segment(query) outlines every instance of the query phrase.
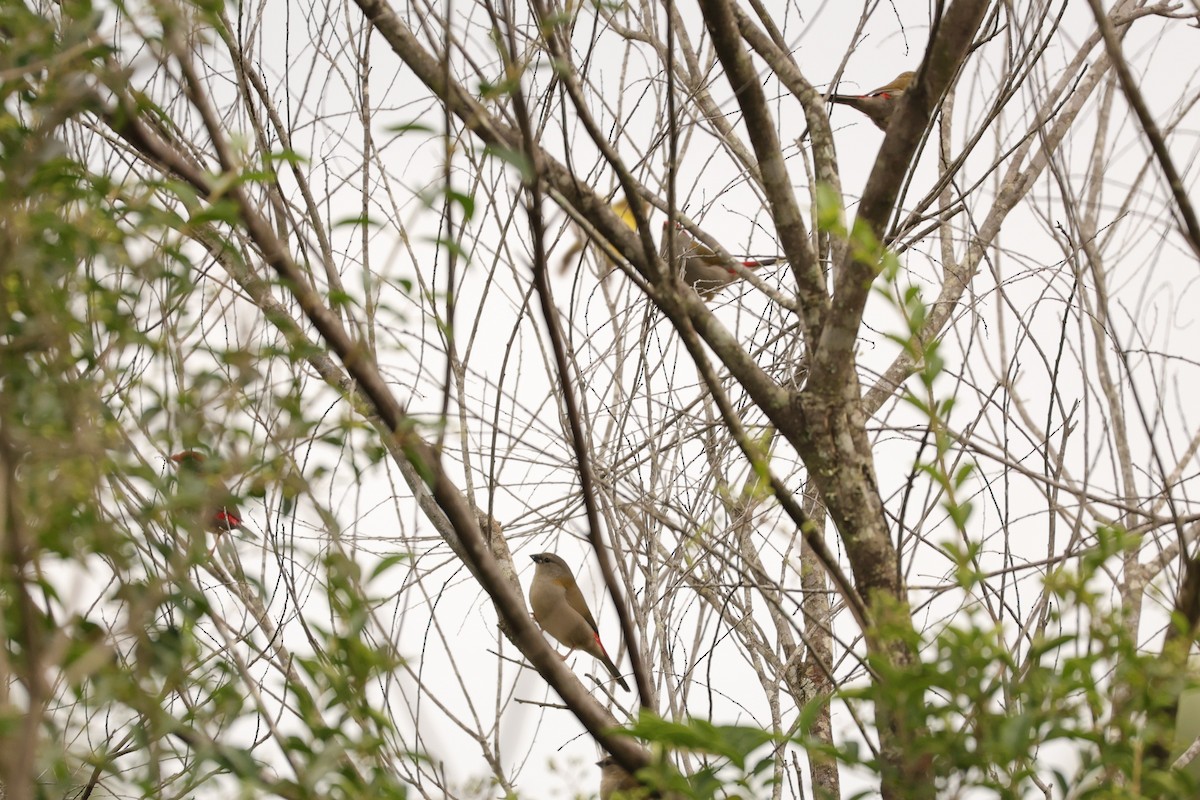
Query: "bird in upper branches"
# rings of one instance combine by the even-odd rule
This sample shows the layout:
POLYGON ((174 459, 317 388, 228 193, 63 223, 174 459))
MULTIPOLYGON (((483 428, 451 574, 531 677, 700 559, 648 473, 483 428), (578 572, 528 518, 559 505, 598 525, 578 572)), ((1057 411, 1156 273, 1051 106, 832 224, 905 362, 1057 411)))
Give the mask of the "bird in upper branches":
POLYGON ((834 94, 829 97, 829 102, 846 105, 859 111, 869 117, 874 124, 885 132, 900 99, 911 85, 915 76, 914 71, 905 71, 887 84, 864 95, 850 95, 834 94))
MULTIPOLYGON (((663 223, 663 234, 659 255, 666 261, 687 286, 692 288, 706 301, 710 301, 727 286, 743 278, 738 272, 726 264, 713 250, 697 240, 681 225, 676 223, 674 229, 673 250, 669 251, 668 233, 672 224, 668 221, 663 223)), ((636 222, 627 199, 619 198, 611 204, 612 211, 632 229, 636 229, 636 222)), ((580 230, 562 260, 564 270, 577 257, 587 242, 586 236, 580 230)), ((735 256, 734 261, 745 269, 752 270, 778 263, 781 259, 773 257, 755 259, 735 256)), ((607 253, 600 251, 601 278, 606 277, 615 267, 607 253)))
MULTIPOLYGON (((669 263, 686 285, 693 288, 706 302, 711 300, 727 286, 743 278, 731 268, 711 249, 695 239, 680 225, 676 222, 673 246, 675 258, 671 261, 670 244, 668 235, 670 222, 666 221, 663 226, 663 234, 660 253, 663 259, 669 263)), ((778 263, 778 258, 737 260, 743 268, 750 270, 778 263)))

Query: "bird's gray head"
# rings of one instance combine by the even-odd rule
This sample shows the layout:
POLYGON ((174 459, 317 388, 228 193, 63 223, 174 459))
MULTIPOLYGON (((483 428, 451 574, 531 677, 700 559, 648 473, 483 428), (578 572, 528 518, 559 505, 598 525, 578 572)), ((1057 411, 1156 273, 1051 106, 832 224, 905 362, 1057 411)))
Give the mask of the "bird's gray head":
POLYGON ((571 575, 570 569, 564 560, 555 554, 546 552, 532 555, 531 558, 535 563, 539 572, 544 572, 556 577, 561 573, 567 576, 571 575))

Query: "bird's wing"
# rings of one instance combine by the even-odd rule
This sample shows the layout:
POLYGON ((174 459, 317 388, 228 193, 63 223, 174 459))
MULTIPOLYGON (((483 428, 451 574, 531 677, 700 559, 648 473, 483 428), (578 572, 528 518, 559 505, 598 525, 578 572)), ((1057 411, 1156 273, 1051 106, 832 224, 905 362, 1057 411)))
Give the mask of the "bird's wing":
POLYGON ((598 634, 598 627, 577 584, 573 583, 565 588, 565 594, 568 605, 582 617, 590 627, 594 633, 598 634))

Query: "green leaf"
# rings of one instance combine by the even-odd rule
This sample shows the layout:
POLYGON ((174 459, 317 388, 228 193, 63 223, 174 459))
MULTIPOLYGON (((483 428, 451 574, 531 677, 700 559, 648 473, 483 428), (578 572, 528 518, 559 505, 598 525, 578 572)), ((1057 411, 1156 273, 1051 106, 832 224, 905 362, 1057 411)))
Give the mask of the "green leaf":
POLYGON ((816 206, 818 229, 845 238, 845 229, 842 220, 844 214, 842 206, 842 197, 826 182, 818 182, 814 198, 816 206))
POLYGON ((370 573, 369 580, 373 580, 379 577, 393 567, 402 564, 412 561, 412 554, 404 553, 389 555, 378 562, 370 573))
POLYGON ((413 132, 418 132, 434 134, 438 132, 435 128, 419 121, 414 121, 384 127, 387 132, 403 134, 413 132))
POLYGON ((526 184, 532 183, 535 177, 532 165, 525 153, 520 150, 490 144, 485 147, 485 154, 495 157, 515 168, 520 176, 522 182, 526 184))
POLYGON ((751 752, 776 739, 773 734, 756 727, 715 725, 706 721, 693 719, 683 723, 669 722, 643 710, 635 724, 628 728, 629 732, 647 741, 666 745, 671 748, 697 751, 725 757, 739 769, 744 769, 747 758, 751 752))

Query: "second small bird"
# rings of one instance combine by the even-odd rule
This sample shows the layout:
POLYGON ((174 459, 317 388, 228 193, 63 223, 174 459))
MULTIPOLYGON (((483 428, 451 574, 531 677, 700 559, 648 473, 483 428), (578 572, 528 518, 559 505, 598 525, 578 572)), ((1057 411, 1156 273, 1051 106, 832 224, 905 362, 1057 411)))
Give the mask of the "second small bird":
POLYGON ((202 507, 198 520, 206 530, 218 533, 226 533, 243 528, 241 515, 234 496, 220 477, 216 468, 208 462, 204 454, 193 450, 173 454, 170 458, 178 468, 180 493, 191 500, 203 499, 202 507))
MULTIPOLYGON (((669 240, 670 221, 665 221, 660 255, 681 277, 684 283, 695 290, 705 302, 710 301, 728 285, 741 279, 740 275, 725 265, 722 259, 708 247, 694 239, 682 226, 676 224, 673 247, 676 258, 670 261, 669 240)), ((740 260, 740 265, 749 270, 778 263, 778 258, 740 260)))
POLYGON ((855 109, 868 116, 877 127, 885 131, 896 108, 898 101, 910 86, 915 76, 915 72, 906 70, 889 83, 865 95, 848 95, 832 94, 829 99, 831 103, 840 103, 855 109))
POLYGON ((530 557, 537 564, 529 592, 529 599, 534 618, 542 628, 556 640, 571 650, 582 650, 600 661, 623 690, 629 691, 629 687, 601 644, 597 625, 569 568, 563 559, 552 553, 540 553, 530 557))

